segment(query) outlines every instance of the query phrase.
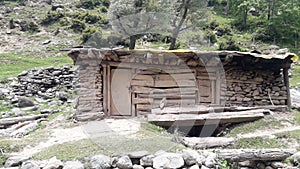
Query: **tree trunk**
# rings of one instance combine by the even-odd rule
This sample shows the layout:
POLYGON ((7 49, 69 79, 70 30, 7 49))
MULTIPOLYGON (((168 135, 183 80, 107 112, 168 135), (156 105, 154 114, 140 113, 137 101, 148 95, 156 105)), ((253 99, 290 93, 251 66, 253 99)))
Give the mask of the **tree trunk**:
POLYGON ((137 38, 136 35, 132 35, 134 36, 130 36, 130 43, 129 48, 130 50, 135 49, 136 41, 137 38))
POLYGON ((176 46, 176 42, 179 34, 179 30, 177 28, 173 31, 172 35, 171 42, 169 49, 170 50, 174 50, 176 46))

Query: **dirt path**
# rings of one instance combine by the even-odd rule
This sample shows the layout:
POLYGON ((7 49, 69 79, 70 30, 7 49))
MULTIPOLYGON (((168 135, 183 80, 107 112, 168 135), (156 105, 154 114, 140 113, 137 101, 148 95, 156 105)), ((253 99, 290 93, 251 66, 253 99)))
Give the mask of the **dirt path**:
POLYGON ((44 150, 54 145, 59 144, 65 144, 63 143, 78 141, 84 139, 92 139, 93 137, 108 136, 114 136, 118 135, 127 136, 131 136, 135 133, 139 131, 140 127, 140 122, 132 119, 117 119, 119 120, 105 119, 107 120, 91 122, 76 127, 70 128, 60 128, 50 129, 46 132, 51 132, 51 135, 46 142, 40 142, 37 146, 33 147, 25 147, 21 152, 11 153, 10 156, 31 156, 44 150))

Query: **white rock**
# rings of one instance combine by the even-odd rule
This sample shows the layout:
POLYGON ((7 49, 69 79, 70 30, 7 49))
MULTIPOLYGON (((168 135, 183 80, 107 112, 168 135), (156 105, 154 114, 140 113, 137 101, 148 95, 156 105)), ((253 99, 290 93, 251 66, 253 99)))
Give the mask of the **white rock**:
POLYGON ((170 168, 174 169, 183 167, 184 165, 184 161, 182 157, 182 155, 173 153, 165 153, 163 154, 158 156, 153 159, 153 168, 157 169, 166 168, 170 168))
POLYGON ((43 169, 59 169, 63 167, 63 165, 62 161, 58 160, 56 157, 52 157, 51 160, 50 158, 46 165, 43 169))
POLYGON ((121 168, 124 169, 131 169, 133 166, 132 162, 128 156, 121 156, 123 157, 119 158, 117 163, 116 166, 121 169, 121 168))
POLYGON ((111 167, 111 158, 107 156, 100 154, 98 155, 96 155, 92 157, 90 162, 91 164, 92 169, 110 169, 111 167))
POLYGON ((64 166, 63 169, 84 169, 84 165, 79 161, 67 161, 64 166))

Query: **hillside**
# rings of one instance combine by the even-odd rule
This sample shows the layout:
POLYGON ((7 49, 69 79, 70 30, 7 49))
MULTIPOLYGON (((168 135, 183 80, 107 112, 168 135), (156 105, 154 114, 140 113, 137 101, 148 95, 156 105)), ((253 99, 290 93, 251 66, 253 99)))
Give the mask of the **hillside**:
MULTIPOLYGON (((64 55, 59 50, 63 48, 85 44, 98 47, 108 47, 121 45, 127 47, 129 42, 128 37, 124 39, 113 31, 112 32, 111 24, 107 18, 110 3, 109 0, 89 0, 79 1, 61 0, 57 1, 47 0, 41 1, 37 0, 33 1, 10 1, 2 0, 0 3, 0 22, 1 28, 0 53, 13 53, 21 55, 43 57, 64 55)), ((269 20, 266 15, 265 4, 261 3, 257 4, 248 4, 246 16, 247 20, 245 24, 245 15, 242 15, 241 10, 244 4, 240 1, 234 3, 240 3, 239 7, 231 5, 233 1, 210 0, 208 8, 201 21, 194 22, 191 18, 185 22, 192 24, 192 27, 181 32, 178 38, 176 47, 204 50, 236 50, 249 51, 255 49, 268 52, 270 44, 274 48, 287 48, 291 51, 299 54, 299 20, 295 19, 299 16, 299 10, 297 10, 297 3, 293 6, 289 6, 278 3, 276 7, 278 14, 274 14, 274 16, 269 20), (281 14, 282 11, 287 13, 281 14)), ((136 48, 154 48, 167 49, 170 42, 171 30, 168 30, 161 34, 153 33, 138 36, 136 48)), ((197 12, 204 10, 200 9, 197 12)))

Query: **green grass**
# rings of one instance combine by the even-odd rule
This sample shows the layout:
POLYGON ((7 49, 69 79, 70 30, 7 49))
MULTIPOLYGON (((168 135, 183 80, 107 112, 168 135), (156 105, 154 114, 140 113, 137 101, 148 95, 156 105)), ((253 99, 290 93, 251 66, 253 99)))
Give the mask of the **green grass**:
POLYGON ((281 121, 274 119, 276 118, 270 117, 268 118, 266 118, 258 120, 254 122, 246 123, 246 124, 244 123, 234 127, 226 136, 231 137, 236 136, 239 134, 244 134, 256 131, 257 130, 261 130, 277 128, 283 127, 283 124, 282 126, 281 121))
POLYGON ((295 139, 299 144, 300 140, 300 130, 294 130, 296 131, 291 131, 282 133, 275 135, 279 138, 282 138, 295 139))
POLYGON ((281 141, 279 139, 267 138, 255 137, 257 138, 246 138, 240 139, 233 144, 227 148, 240 149, 245 149, 249 148, 253 149, 270 148, 285 148, 285 144, 281 141))
POLYGON ((296 86, 300 87, 300 65, 295 65, 293 69, 292 70, 292 76, 290 80, 290 84, 292 87, 296 87, 296 86))
POLYGON ((71 58, 64 56, 52 57, 46 58, 26 57, 20 57, 16 55, 12 54, 0 54, 0 81, 4 80, 7 78, 16 76, 23 71, 30 69, 37 68, 52 66, 60 66, 68 64, 70 65, 72 62, 71 58))

